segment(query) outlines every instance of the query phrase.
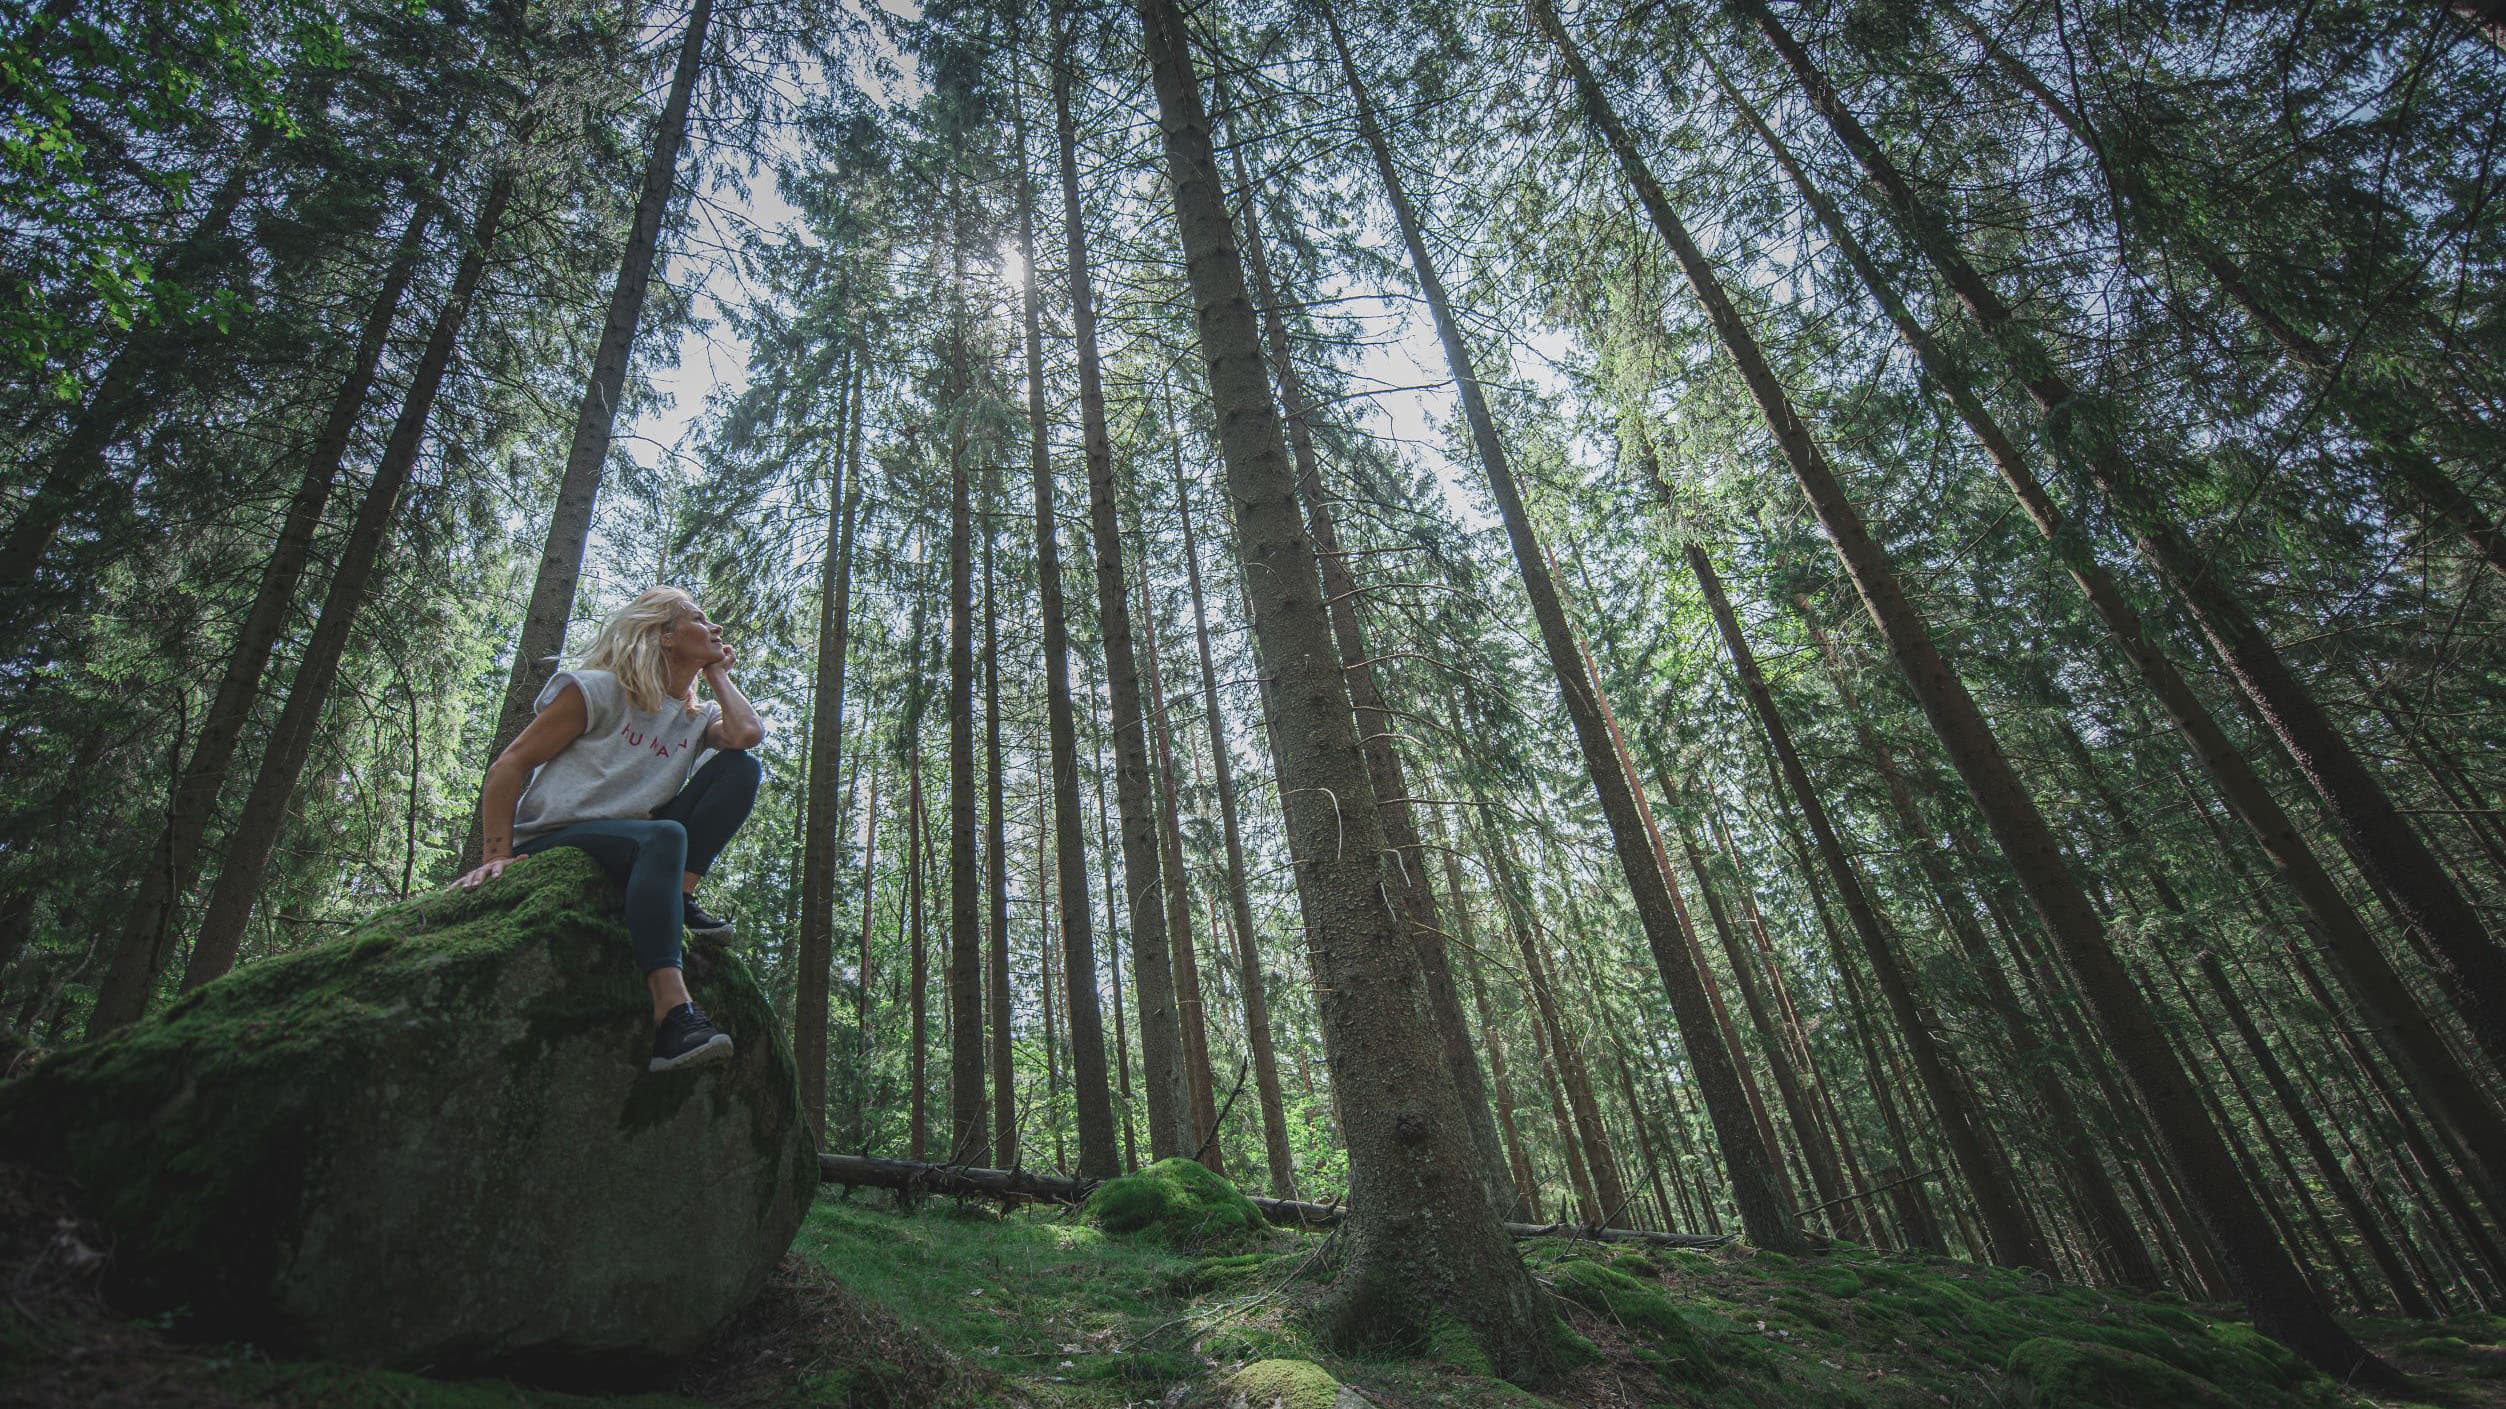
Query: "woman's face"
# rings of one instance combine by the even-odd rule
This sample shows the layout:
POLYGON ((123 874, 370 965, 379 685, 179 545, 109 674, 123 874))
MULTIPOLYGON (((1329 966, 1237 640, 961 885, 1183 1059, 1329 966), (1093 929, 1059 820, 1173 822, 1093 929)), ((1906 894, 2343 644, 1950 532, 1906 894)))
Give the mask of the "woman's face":
POLYGON ((709 620, 699 608, 694 610, 663 635, 662 643, 674 664, 703 668, 721 661, 725 656, 721 628, 709 620))

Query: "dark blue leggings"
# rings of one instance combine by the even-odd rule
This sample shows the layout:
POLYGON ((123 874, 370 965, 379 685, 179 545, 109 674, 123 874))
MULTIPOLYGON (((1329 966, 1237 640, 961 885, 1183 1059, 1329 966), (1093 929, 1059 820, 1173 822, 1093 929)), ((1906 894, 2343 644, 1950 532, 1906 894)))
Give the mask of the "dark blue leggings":
POLYGON ((562 845, 584 850, 624 889, 626 919, 638 965, 644 973, 681 966, 683 873, 704 874, 751 811, 761 779, 761 765, 746 751, 722 750, 698 769, 682 792, 648 818, 605 819, 576 823, 515 846, 516 855, 525 855, 562 845))

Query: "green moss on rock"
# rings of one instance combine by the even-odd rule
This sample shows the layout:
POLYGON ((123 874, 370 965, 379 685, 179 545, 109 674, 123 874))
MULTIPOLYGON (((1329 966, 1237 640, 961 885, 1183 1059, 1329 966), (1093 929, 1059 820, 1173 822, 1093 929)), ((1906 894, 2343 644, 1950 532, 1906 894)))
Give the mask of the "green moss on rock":
POLYGON ((1109 1233, 1138 1236, 1178 1250, 1213 1250, 1239 1246, 1266 1227, 1259 1209, 1225 1179, 1192 1160, 1175 1157, 1154 1163, 1134 1174, 1106 1181, 1092 1192, 1085 1207, 1086 1217, 1109 1233))
POLYGON ((1555 1288, 1568 1299, 1616 1322, 1638 1338, 1646 1359, 1667 1382, 1703 1385, 1719 1384, 1722 1376, 1696 1335, 1660 1290, 1600 1263, 1579 1259, 1560 1264, 1555 1275, 1555 1288))
POLYGON ((383 911, 329 943, 248 965, 118 1034, 61 1050, 0 1088, 0 1149, 78 1181, 87 1213, 113 1238, 117 1298, 135 1310, 181 1311, 189 1330, 350 1361, 454 1366, 539 1357, 664 1357, 689 1351, 754 1293, 795 1232, 818 1181, 790 1054, 766 997, 735 956, 700 942, 687 955, 690 985, 738 1046, 732 1063, 647 1077, 650 1005, 619 918, 619 893, 584 854, 563 849, 530 858, 476 891, 437 891, 383 911))

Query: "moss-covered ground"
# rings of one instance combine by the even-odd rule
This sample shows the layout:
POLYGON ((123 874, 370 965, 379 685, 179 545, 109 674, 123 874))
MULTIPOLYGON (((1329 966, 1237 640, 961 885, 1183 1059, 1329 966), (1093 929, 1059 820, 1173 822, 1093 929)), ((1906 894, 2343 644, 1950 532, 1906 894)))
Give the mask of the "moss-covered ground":
MULTIPOLYGON (((2214 1309, 2081 1288, 1968 1264, 1890 1257, 1851 1248, 1798 1260, 1743 1250, 1661 1252, 1543 1242, 1526 1246, 1528 1261, 1573 1329, 1599 1351, 1594 1361, 1534 1393, 1489 1378, 1466 1334, 1443 1335, 1405 1357, 1347 1359, 1322 1352, 1300 1329, 1300 1310, 1329 1276, 1334 1246, 1322 1235, 1263 1229, 1216 1256, 1106 1231, 1075 1211, 1028 1208, 1009 1214, 932 1199, 900 1212, 882 1195, 821 1193, 774 1288, 712 1352, 662 1380, 568 1391, 265 1361, 246 1348, 183 1346, 77 1298, 77 1272, 56 1255, 35 1264, 52 1291, 0 1303, 0 1405, 260 1405, 414 1409, 687 1409, 700 1405, 870 1409, 922 1405, 1103 1409, 1229 1405, 1257 1361, 1307 1361, 1389 1409, 1556 1405, 1584 1409, 1986 1409, 2201 1409, 2332 1409, 2365 1405, 2214 1309)), ((2506 1319, 2474 1315, 2438 1325, 2372 1321, 2359 1329, 2422 1383, 2418 1394, 2381 1404, 2506 1409, 2506 1319)), ((1251 1380, 1286 1380, 1273 1366, 1251 1380)))

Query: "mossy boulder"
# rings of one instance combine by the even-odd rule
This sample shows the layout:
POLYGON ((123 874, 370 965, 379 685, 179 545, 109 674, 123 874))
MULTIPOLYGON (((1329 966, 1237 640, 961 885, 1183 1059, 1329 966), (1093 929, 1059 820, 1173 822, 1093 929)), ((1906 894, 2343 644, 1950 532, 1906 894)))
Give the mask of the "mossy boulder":
POLYGON ((1311 1362, 1295 1359, 1266 1359, 1244 1366, 1223 1379, 1216 1388, 1219 1403, 1227 1409, 1363 1409, 1370 1401, 1353 1389, 1340 1383, 1328 1372, 1311 1362))
POLYGON ((730 1063, 647 1076, 649 1002, 620 922, 618 891, 581 853, 563 849, 530 858, 476 892, 440 891, 381 912, 331 943, 249 965, 115 1036, 61 1050, 0 1088, 0 1148, 75 1179, 87 1211, 111 1237, 115 1300, 128 1310, 169 1313, 185 1330, 334 1359, 409 1368, 651 1362, 691 1352, 755 1294, 796 1233, 817 1184, 813 1144, 798 1110, 794 1063, 765 997, 736 956, 699 944, 687 956, 692 990, 737 1046, 730 1063))
POLYGON ((1088 1218, 1109 1233, 1135 1235, 1180 1250, 1212 1251, 1242 1245, 1266 1227, 1262 1212, 1223 1177, 1192 1160, 1174 1156, 1145 1167, 1134 1174, 1105 1181, 1091 1193, 1084 1208, 1088 1218))

